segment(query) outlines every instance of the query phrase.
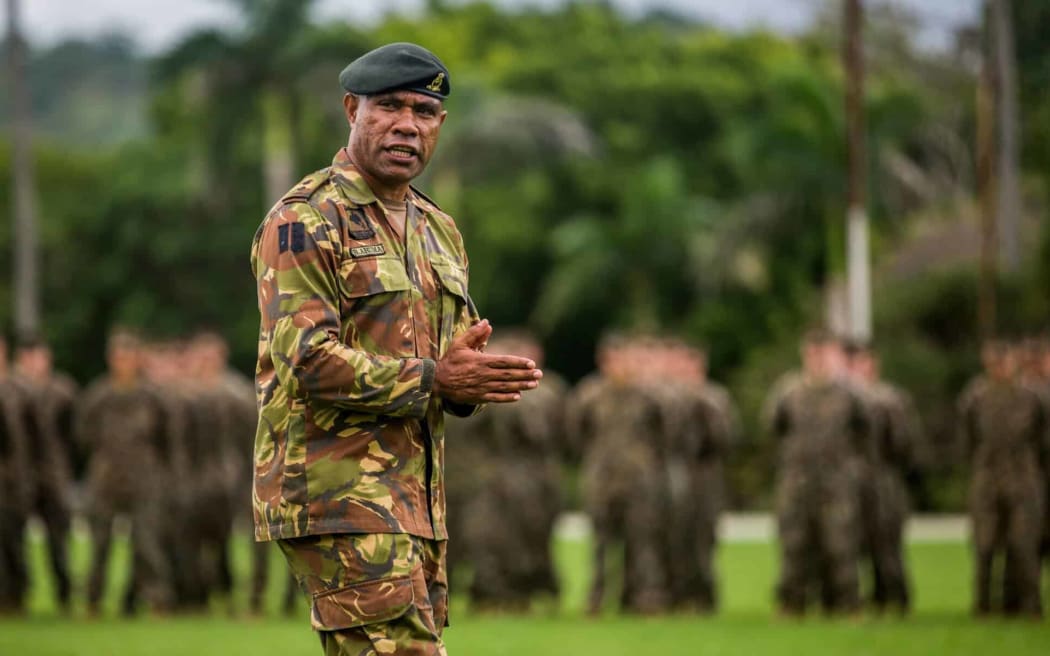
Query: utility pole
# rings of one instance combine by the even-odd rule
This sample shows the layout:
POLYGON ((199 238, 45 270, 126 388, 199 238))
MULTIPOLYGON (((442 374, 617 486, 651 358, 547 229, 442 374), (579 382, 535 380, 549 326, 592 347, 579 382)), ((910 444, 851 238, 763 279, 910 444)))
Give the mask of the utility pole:
POLYGON ((35 187, 31 146, 31 128, 29 96, 26 81, 26 49, 19 26, 19 0, 7 0, 8 24, 7 28, 8 54, 8 70, 11 88, 12 112, 12 235, 14 271, 14 311, 16 338, 27 338, 38 334, 40 320, 38 240, 35 199, 35 187))
POLYGON ((992 11, 990 6, 985 5, 986 26, 982 47, 982 58, 977 90, 977 180, 980 209, 980 230, 981 238, 980 261, 980 276, 978 292, 978 329, 981 339, 992 339, 996 334, 997 311, 996 287, 998 274, 997 192, 996 159, 996 69, 990 37, 992 33, 990 21, 992 11))
POLYGON ((1019 176, 1020 146, 1018 135, 1019 129, 1019 108, 1015 42, 1010 0, 991 0, 990 25, 988 31, 993 45, 989 50, 995 70, 995 110, 998 140, 997 159, 997 192, 1000 255, 1004 269, 1008 272, 1015 273, 1021 268, 1021 197, 1019 176))
POLYGON ((845 35, 843 47, 843 60, 846 77, 847 175, 847 263, 849 310, 849 331, 852 338, 867 342, 872 336, 871 283, 869 234, 866 206, 867 171, 864 102, 863 9, 861 0, 845 0, 845 35))

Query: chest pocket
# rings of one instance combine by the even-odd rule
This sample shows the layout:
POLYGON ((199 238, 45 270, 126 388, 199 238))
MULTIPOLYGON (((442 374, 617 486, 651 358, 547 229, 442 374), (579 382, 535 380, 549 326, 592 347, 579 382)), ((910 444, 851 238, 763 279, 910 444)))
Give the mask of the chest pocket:
POLYGON ((355 258, 349 256, 343 261, 340 272, 344 287, 344 295, 350 299, 357 299, 387 292, 404 292, 410 290, 412 286, 402 261, 395 256, 368 256, 355 258))
POLYGON ((442 292, 441 296, 440 351, 443 355, 456 332, 457 326, 462 321, 463 325, 460 329, 465 329, 470 317, 465 316, 468 303, 467 284, 467 274, 464 268, 457 263, 441 259, 433 259, 430 264, 440 283, 442 292))

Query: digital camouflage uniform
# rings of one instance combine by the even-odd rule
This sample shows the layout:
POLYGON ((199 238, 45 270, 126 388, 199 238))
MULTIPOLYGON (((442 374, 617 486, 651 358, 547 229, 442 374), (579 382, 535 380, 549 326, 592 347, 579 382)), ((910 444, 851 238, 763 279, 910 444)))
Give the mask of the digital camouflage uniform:
POLYGON ((861 501, 863 532, 862 550, 870 565, 872 575, 870 603, 879 611, 892 604, 902 611, 908 611, 910 604, 909 584, 904 558, 903 532, 910 506, 905 476, 919 464, 920 432, 918 417, 910 398, 901 390, 882 381, 864 387, 863 394, 873 424, 865 457, 861 501))
MULTIPOLYGON (((252 467, 252 454, 258 418, 253 382, 238 371, 229 370, 223 382, 224 392, 229 414, 230 447, 227 451, 229 492, 235 526, 252 521, 252 505, 251 484, 253 476, 252 467)), ((278 549, 272 543, 252 541, 251 567, 249 574, 249 610, 254 614, 261 614, 269 578, 269 556, 278 549)), ((281 580, 285 586, 282 601, 282 609, 287 615, 293 611, 300 597, 294 576, 290 572, 281 580)), ((282 566, 286 564, 282 558, 282 566)))
POLYGON ((1042 613, 1039 585, 1039 544, 1041 539, 1045 488, 1041 466, 1046 456, 1045 434, 1047 418, 1037 394, 1018 382, 995 380, 981 376, 968 386, 959 400, 960 433, 965 450, 970 457, 971 467, 970 502, 976 563, 976 611, 984 615, 996 609, 993 591, 993 567, 997 554, 1008 553, 1010 574, 1003 579, 1003 592, 1006 610, 1035 615, 1042 613), (1004 589, 1010 585, 1016 585, 1016 591, 1004 589))
POLYGON ((575 391, 569 407, 569 433, 578 436, 583 453, 581 479, 584 506, 593 523, 595 531, 594 573, 589 602, 589 612, 598 613, 605 595, 607 550, 620 541, 624 549, 623 582, 621 605, 625 610, 648 613, 664 610, 668 605, 667 576, 663 565, 662 546, 664 534, 662 506, 666 499, 662 468, 661 448, 665 441, 665 417, 658 397, 643 385, 620 383, 594 376, 583 380, 575 391))
POLYGON ((673 437, 668 446, 666 457, 668 503, 666 549, 666 566, 673 605, 680 608, 712 613, 717 607, 717 588, 713 561, 716 547, 718 519, 724 504, 724 459, 730 447, 736 428, 735 410, 727 392, 717 384, 676 384, 666 386, 671 406, 668 410, 677 417, 669 418, 673 437))
POLYGON ((256 377, 260 416, 255 446, 254 502, 256 538, 280 541, 296 576, 311 594, 313 622, 329 652, 444 653, 440 635, 446 617, 444 459, 444 413, 471 414, 475 406, 458 406, 431 394, 436 364, 453 339, 479 319, 467 296, 467 261, 461 238, 451 218, 414 189, 409 195, 404 241, 393 232, 382 207, 342 149, 329 167, 307 177, 272 208, 257 233, 252 246, 252 267, 257 280, 261 327, 256 377), (328 567, 316 567, 327 558, 334 558, 342 542, 373 544, 377 534, 392 534, 397 554, 382 567, 366 569, 353 587, 338 590, 348 579, 325 577, 328 567), (430 645, 425 651, 411 651, 406 642, 430 645), (336 546, 313 548, 319 542, 336 546))
POLYGON ((781 570, 777 596, 782 612, 793 614, 803 613, 811 594, 818 590, 825 612, 855 612, 859 604, 858 577, 858 555, 860 531, 858 475, 860 449, 867 438, 868 420, 862 402, 852 388, 844 382, 812 380, 802 375, 789 375, 776 386, 767 403, 766 418, 779 443, 779 463, 776 494, 777 523, 781 550, 781 570))
POLYGON ((181 401, 184 420, 181 445, 186 477, 179 490, 179 500, 182 506, 182 525, 178 538, 180 571, 176 574, 183 608, 204 609, 213 593, 228 595, 233 587, 228 550, 234 516, 234 506, 229 483, 235 475, 231 468, 234 409, 229 407, 229 400, 221 385, 206 386, 198 381, 188 381, 171 392, 181 401))
POLYGON ((471 586, 471 600, 481 608, 524 611, 533 595, 540 593, 557 594, 557 587, 551 557, 551 536, 555 519, 562 509, 559 452, 564 423, 562 403, 567 389, 555 374, 545 371, 544 385, 523 396, 518 403, 494 406, 467 422, 478 422, 470 429, 471 438, 479 440, 486 446, 484 471, 472 473, 481 482, 463 507, 465 515, 460 521, 474 575, 471 586))
POLYGON ((23 612, 28 581, 24 539, 28 508, 31 500, 32 489, 29 471, 28 437, 25 426, 26 412, 25 389, 10 377, 0 378, 0 615, 23 612))
POLYGON ((495 450, 483 430, 487 426, 482 420, 491 408, 476 416, 467 418, 449 417, 446 421, 445 455, 446 525, 449 538, 447 550, 447 567, 451 589, 455 592, 455 586, 460 583, 464 569, 473 570, 472 555, 475 547, 466 538, 468 524, 471 520, 471 506, 490 484, 489 480, 496 468, 494 457, 495 450))
POLYGON ((68 608, 71 590, 68 560, 68 540, 71 522, 70 494, 73 483, 73 456, 72 415, 77 393, 77 385, 67 376, 57 374, 39 383, 24 377, 20 378, 25 387, 28 412, 32 413, 32 420, 27 422, 32 488, 31 508, 42 521, 47 539, 50 566, 54 577, 56 594, 61 608, 68 608))
POLYGON ((119 514, 127 515, 131 523, 132 575, 125 601, 125 611, 131 611, 132 600, 141 596, 154 610, 167 610, 171 604, 170 567, 164 546, 165 524, 171 515, 163 512, 165 495, 173 480, 165 462, 170 445, 169 424, 161 398, 154 388, 144 383, 135 383, 129 386, 118 385, 106 376, 92 383, 86 390, 76 412, 75 427, 78 441, 89 452, 85 485, 87 499, 86 510, 93 547, 87 594, 89 612, 97 613, 103 592, 112 536, 113 519, 119 514))

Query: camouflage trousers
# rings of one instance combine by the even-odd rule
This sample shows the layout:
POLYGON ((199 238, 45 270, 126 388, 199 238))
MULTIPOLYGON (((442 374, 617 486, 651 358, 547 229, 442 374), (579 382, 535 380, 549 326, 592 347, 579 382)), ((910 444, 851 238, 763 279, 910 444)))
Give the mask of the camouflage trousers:
POLYGON ((985 471, 979 469, 974 472, 970 493, 970 509, 973 526, 973 540, 976 563, 975 570, 975 611, 981 615, 1001 609, 1009 613, 1022 613, 1030 615, 1041 615, 1039 544, 1042 536, 1043 498, 1041 481, 1037 480, 1033 472, 1020 470, 1015 472, 985 471), (1000 554, 1004 560, 1001 583, 996 580, 994 564, 1000 554), (1002 599, 997 599, 994 591, 997 582, 1001 587, 1002 599))
POLYGON ((907 490, 904 480, 886 466, 876 466, 867 472, 861 486, 860 506, 863 529, 863 540, 862 551, 868 563, 871 575, 870 602, 874 609, 880 611, 892 605, 901 612, 907 612, 910 607, 910 592, 906 564, 904 558, 904 526, 907 520, 909 503, 907 490))
POLYGON ((0 503, 0 616, 11 613, 21 613, 24 609, 25 596, 28 588, 28 577, 24 543, 25 537, 26 517, 23 510, 0 503))
POLYGON ((170 610, 172 598, 170 585, 171 574, 163 543, 165 515, 161 512, 164 507, 158 494, 145 489, 134 499, 124 495, 109 495, 96 492, 89 484, 87 515, 92 543, 92 557, 86 592, 89 613, 98 614, 105 587, 112 542, 115 516, 125 514, 131 522, 130 538, 132 554, 131 574, 122 604, 125 614, 132 614, 139 598, 146 600, 153 611, 165 612, 170 610))
POLYGON ((278 542, 299 584, 311 601, 311 626, 318 632, 326 656, 444 656, 446 652, 441 635, 447 619, 447 574, 445 566, 446 542, 421 539, 405 534, 335 534, 307 536, 278 542))
POLYGON ((822 471, 811 468, 789 468, 779 475, 777 490, 777 523, 781 554, 781 572, 776 594, 782 612, 793 615, 804 613, 810 597, 814 591, 819 592, 822 606, 826 613, 854 613, 859 607, 858 553, 861 528, 859 521, 859 495, 854 470, 849 463, 836 463, 822 471))

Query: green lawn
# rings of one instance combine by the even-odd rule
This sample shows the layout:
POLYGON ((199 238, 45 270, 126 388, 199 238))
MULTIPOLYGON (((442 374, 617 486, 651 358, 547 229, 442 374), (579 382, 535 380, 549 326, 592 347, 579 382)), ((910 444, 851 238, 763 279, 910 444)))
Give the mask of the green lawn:
MULTIPOLYGON (((586 543, 565 542, 558 544, 558 559, 565 587, 560 606, 540 606, 528 617, 471 615, 463 599, 453 599, 453 626, 445 633, 449 651, 455 656, 637 654, 790 655, 989 655, 1021 656, 1050 653, 1050 622, 1000 621, 976 622, 970 619, 970 562, 967 547, 960 543, 923 543, 910 546, 910 560, 916 592, 916 613, 907 620, 889 618, 828 621, 815 617, 800 622, 776 620, 772 611, 771 591, 777 565, 774 545, 743 543, 723 546, 719 560, 723 583, 723 611, 717 617, 706 619, 684 616, 648 619, 617 616, 611 612, 596 620, 581 615, 587 582, 588 553, 586 543)), ((57 617, 50 603, 42 549, 34 544, 32 552, 35 581, 29 619, 0 621, 0 655, 103 656, 128 654, 212 656, 235 654, 319 655, 317 639, 309 632, 305 607, 292 619, 277 616, 279 575, 272 577, 270 615, 262 620, 233 616, 219 603, 208 618, 143 618, 127 621, 112 617, 127 560, 126 548, 121 544, 112 564, 111 591, 106 619, 84 620, 78 607, 72 620, 57 617)), ((74 546, 74 565, 83 574, 88 556, 87 546, 78 541, 74 546)), ((237 574, 246 576, 247 542, 237 543, 237 574)), ((242 596, 234 602, 243 609, 242 596)), ((281 564, 273 558, 274 572, 281 564)))

